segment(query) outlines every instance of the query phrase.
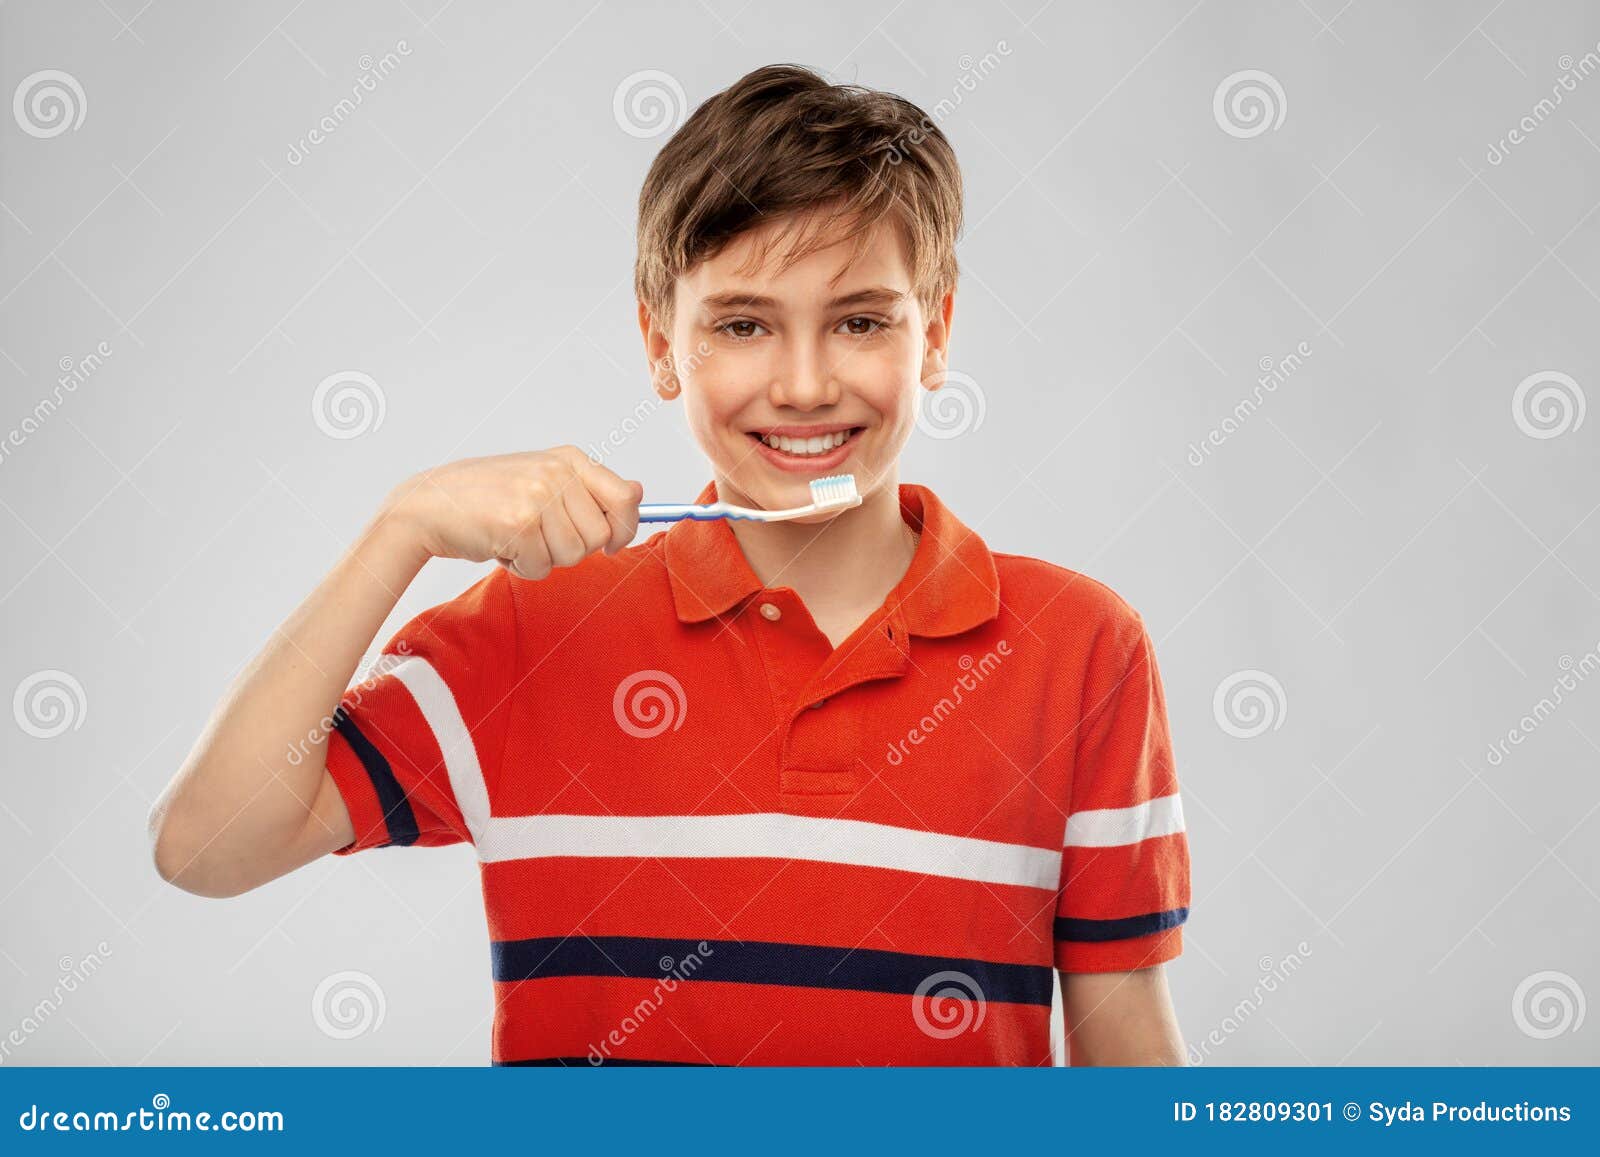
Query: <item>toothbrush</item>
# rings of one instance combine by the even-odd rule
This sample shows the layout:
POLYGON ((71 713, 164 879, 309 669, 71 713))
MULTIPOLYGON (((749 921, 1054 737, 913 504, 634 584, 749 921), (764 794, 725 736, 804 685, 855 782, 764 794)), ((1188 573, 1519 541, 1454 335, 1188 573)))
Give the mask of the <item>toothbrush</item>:
POLYGON ((684 519, 709 520, 720 518, 773 522, 787 520, 819 512, 846 509, 860 505, 862 501, 853 474, 839 474, 810 481, 811 504, 783 510, 763 510, 733 505, 721 501, 705 505, 653 503, 640 504, 639 522, 664 522, 684 519))

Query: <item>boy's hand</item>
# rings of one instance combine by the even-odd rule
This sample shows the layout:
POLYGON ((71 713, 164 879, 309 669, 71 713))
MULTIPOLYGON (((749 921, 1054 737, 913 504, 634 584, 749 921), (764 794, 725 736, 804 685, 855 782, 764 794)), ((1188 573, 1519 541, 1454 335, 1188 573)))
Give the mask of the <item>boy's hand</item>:
POLYGON ((590 460, 581 450, 569 445, 552 449, 461 460, 422 472, 395 489, 386 504, 385 517, 405 526, 428 555, 481 562, 492 559, 524 579, 542 579, 556 567, 575 565, 598 549, 612 555, 628 545, 636 533, 643 487, 590 460))

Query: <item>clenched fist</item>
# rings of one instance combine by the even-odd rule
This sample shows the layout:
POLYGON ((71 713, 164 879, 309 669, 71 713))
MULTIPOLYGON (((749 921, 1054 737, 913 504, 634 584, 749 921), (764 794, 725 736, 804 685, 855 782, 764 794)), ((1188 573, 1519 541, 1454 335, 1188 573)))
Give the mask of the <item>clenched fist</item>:
POLYGON ((573 445, 551 449, 461 460, 424 471, 392 490, 385 506, 385 517, 406 526, 430 556, 479 561, 495 560, 518 577, 534 580, 545 578, 554 568, 574 565, 598 550, 612 555, 626 546, 636 533, 643 486, 595 463, 573 445))

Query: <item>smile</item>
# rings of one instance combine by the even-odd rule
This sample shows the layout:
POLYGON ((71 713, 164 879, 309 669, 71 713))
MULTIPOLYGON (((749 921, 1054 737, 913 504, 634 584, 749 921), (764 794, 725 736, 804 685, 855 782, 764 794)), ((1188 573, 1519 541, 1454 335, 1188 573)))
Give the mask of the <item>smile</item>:
POLYGON ((799 431, 793 434, 776 431, 748 431, 746 435, 758 444, 763 455, 772 463, 790 469, 830 468, 848 456, 852 449, 852 444, 866 427, 839 427, 814 434, 799 431))
POLYGON ((769 447, 790 454, 800 456, 824 454, 841 445, 860 431, 861 427, 854 427, 827 434, 805 438, 776 434, 762 435, 753 431, 751 436, 758 438, 769 447))

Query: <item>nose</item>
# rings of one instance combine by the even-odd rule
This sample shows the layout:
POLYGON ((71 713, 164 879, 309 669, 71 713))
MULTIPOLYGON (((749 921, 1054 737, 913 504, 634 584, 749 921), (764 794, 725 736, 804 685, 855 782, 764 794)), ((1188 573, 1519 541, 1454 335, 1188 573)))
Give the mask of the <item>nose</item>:
POLYGON ((820 344, 812 341, 797 341, 789 344, 776 367, 769 389, 769 397, 773 407, 809 410, 836 403, 841 395, 839 385, 820 344))

